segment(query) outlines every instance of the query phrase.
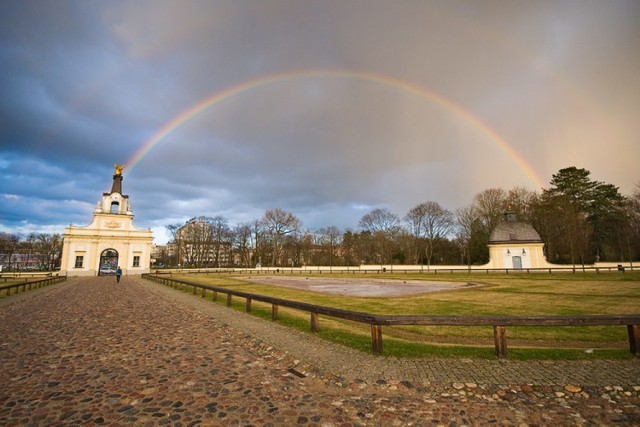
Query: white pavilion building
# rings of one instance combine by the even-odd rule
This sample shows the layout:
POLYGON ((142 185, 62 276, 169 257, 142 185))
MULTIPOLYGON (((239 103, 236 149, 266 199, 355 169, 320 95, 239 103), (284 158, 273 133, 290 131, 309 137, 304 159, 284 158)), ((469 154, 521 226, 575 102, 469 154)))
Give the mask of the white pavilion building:
POLYGON ((544 255, 543 248, 544 244, 538 233, 531 225, 517 220, 515 213, 507 211, 504 215, 504 221, 497 226, 492 232, 490 236, 488 246, 490 258, 490 262, 481 268, 512 269, 520 270, 519 269, 542 268, 559 267, 548 263, 544 255))
POLYGON ((122 194, 122 171, 124 167, 116 164, 111 193, 104 193, 93 214, 93 221, 87 226, 70 226, 66 228, 64 235, 61 269, 60 274, 71 276, 92 276, 104 274, 113 274, 118 266, 122 269, 123 275, 140 274, 150 272, 151 255, 153 236, 151 230, 140 230, 135 228, 133 224, 133 215, 128 195, 122 194))

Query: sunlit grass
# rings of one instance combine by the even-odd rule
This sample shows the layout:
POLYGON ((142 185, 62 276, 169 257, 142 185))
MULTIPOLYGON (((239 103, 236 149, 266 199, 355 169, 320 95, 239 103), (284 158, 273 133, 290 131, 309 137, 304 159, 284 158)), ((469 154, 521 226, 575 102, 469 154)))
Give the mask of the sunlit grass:
MULTIPOLYGON (((538 274, 513 275, 459 274, 449 275, 384 275, 385 279, 463 282, 480 283, 484 286, 398 297, 357 297, 333 295, 267 284, 250 283, 238 277, 218 275, 188 275, 174 278, 269 296, 356 311, 380 314, 518 315, 577 314, 636 314, 640 312, 640 273, 610 274, 538 274)), ((630 357, 625 326, 601 327, 508 327, 509 358, 552 358, 569 359, 630 357)), ((490 327, 418 326, 383 327, 384 356, 438 356, 495 357, 493 346, 493 331, 490 327)), ((319 336, 326 339, 367 352, 371 351, 370 326, 321 316, 319 336)), ((280 307, 278 323, 307 332, 310 328, 309 313, 280 307)), ((253 301, 252 314, 271 321, 271 305, 253 301)), ((245 311, 244 299, 234 297, 233 309, 245 311)), ((323 274, 320 278, 347 278, 343 275, 323 274)), ((349 274, 349 278, 372 279, 371 275, 354 276, 349 274)), ((226 296, 218 295, 218 303, 226 305, 226 296)))

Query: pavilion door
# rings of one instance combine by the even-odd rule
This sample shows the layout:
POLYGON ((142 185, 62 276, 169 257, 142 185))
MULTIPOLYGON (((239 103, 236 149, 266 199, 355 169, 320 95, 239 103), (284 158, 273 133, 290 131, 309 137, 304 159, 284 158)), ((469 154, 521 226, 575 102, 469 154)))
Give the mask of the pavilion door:
POLYGON ((512 257, 513 267, 515 269, 522 269, 522 260, 520 256, 514 256, 512 257))

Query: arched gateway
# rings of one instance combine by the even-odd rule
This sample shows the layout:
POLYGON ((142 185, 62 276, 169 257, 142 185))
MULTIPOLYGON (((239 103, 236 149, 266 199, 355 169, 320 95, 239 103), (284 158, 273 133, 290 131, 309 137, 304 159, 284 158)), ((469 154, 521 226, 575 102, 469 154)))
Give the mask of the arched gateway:
POLYGON ((100 256, 100 260, 99 264, 100 266, 99 270, 98 275, 110 275, 114 274, 118 266, 118 252, 114 249, 105 249, 100 256))
POLYGON ((62 258, 61 273, 72 276, 113 274, 118 266, 123 270, 123 274, 141 274, 150 272, 151 248, 153 237, 151 230, 138 230, 133 225, 133 215, 128 195, 122 195, 122 170, 124 166, 116 164, 111 193, 104 193, 93 214, 93 220, 91 224, 81 227, 71 225, 65 229, 62 258))

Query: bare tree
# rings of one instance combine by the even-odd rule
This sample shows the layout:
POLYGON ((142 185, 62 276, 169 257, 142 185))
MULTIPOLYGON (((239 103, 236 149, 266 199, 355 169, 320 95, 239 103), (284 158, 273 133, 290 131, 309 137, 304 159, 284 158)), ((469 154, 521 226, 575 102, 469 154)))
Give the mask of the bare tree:
MULTIPOLYGON (((386 208, 377 208, 362 216, 359 222, 360 227, 371 235, 376 248, 375 252, 379 263, 387 263, 391 261, 391 248, 395 236, 400 230, 400 217, 386 208)), ((360 239, 361 242, 365 239, 360 239)))
POLYGON ((300 235, 298 243, 299 252, 298 257, 301 265, 321 265, 322 254, 317 250, 322 246, 317 234, 309 230, 305 230, 300 235))
POLYGON ((364 260, 364 256, 359 250, 359 246, 360 234, 355 233, 351 230, 347 229, 344 233, 341 238, 341 246, 340 250, 344 263, 351 266, 360 265, 364 260))
POLYGON ((222 264, 223 252, 226 252, 230 257, 231 253, 230 249, 232 244, 232 239, 231 230, 228 224, 228 220, 222 216, 219 215, 209 219, 209 223, 211 227, 211 232, 212 236, 211 247, 213 254, 213 262, 215 267, 220 267, 222 264))
POLYGON ((178 262, 187 265, 195 267, 205 267, 211 260, 211 256, 213 237, 210 218, 206 217, 199 217, 191 219, 176 230, 176 240, 179 246, 179 253, 178 262))
POLYGON ((271 238, 273 247, 273 253, 271 259, 271 265, 274 266, 280 262, 280 251, 283 239, 286 236, 296 232, 301 227, 301 222, 295 215, 280 208, 275 208, 265 212, 264 216, 261 222, 271 238))
POLYGON ((454 223, 454 217, 453 213, 443 208, 436 202, 429 201, 420 204, 411 209, 407 214, 405 219, 409 226, 411 232, 415 239, 419 255, 417 259, 422 259, 423 255, 427 258, 427 267, 431 265, 434 249, 439 242, 445 238, 452 232, 454 223))
POLYGON ((12 269, 12 261, 14 257, 18 250, 21 239, 20 235, 0 232, 0 260, 4 268, 8 269, 12 269))
POLYGON ((471 206, 456 209, 456 219, 457 227, 456 238, 461 248, 462 263, 464 264, 466 259, 466 264, 470 266, 471 264, 471 243, 474 232, 474 223, 476 223, 476 218, 474 210, 471 206))
POLYGON ((330 268, 333 266, 336 259, 335 254, 335 248, 341 244, 341 238, 342 234, 338 227, 334 226, 330 226, 328 227, 319 229, 318 233, 320 237, 319 242, 322 245, 323 251, 328 255, 324 258, 328 260, 328 264, 330 268))
POLYGON ((483 226, 485 232, 488 236, 498 224, 502 221, 507 202, 507 195, 503 189, 494 188, 483 191, 475 195, 472 204, 476 216, 483 226))
POLYGON ((531 206, 535 203, 537 196, 535 192, 522 187, 515 187, 509 191, 506 196, 505 203, 509 211, 514 212, 519 220, 525 222, 531 222, 531 206))
POLYGON ((62 236, 59 234, 51 234, 41 233, 36 236, 35 248, 40 260, 41 265, 47 270, 53 270, 58 264, 61 257, 63 242, 62 236))
POLYGON ((257 219, 251 222, 250 227, 251 225, 254 254, 254 262, 256 265, 262 265, 263 260, 267 260, 266 256, 267 254, 265 250, 268 243, 267 238, 262 221, 257 219))
POLYGON ((178 223, 172 224, 165 225, 166 231, 170 238, 169 245, 174 245, 175 249, 173 257, 169 260, 169 264, 177 266, 180 262, 183 249, 182 246, 181 236, 179 231, 183 224, 178 223))
POLYGON ((376 208, 362 217, 359 222, 359 226, 363 229, 372 233, 381 232, 389 232, 397 229, 400 225, 400 217, 386 208, 376 208))
POLYGON ((473 234, 471 236, 469 243, 471 262, 475 263, 477 262, 481 263, 488 262, 489 258, 488 243, 490 234, 503 219, 505 209, 507 208, 506 193, 503 189, 493 188, 482 191, 475 195, 470 207, 474 219, 472 225, 473 234))
POLYGON ((249 267, 251 264, 251 257, 252 227, 251 223, 241 223, 236 226, 233 231, 234 241, 234 247, 237 252, 240 266, 245 267, 249 267))
POLYGON ((61 255, 63 242, 61 234, 35 233, 30 233, 26 239, 22 239, 20 235, 5 233, 0 233, 0 271, 3 269, 29 269, 52 270, 59 266, 61 255))

